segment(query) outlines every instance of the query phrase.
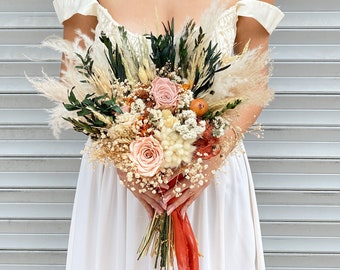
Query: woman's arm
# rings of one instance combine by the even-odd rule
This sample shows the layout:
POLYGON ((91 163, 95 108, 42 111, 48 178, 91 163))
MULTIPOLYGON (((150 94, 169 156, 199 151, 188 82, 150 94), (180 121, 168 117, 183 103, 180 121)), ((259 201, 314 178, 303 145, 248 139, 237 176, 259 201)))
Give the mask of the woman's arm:
MULTIPOLYGON (((63 35, 64 39, 73 42, 77 36, 76 31, 76 30, 80 30, 80 31, 93 39, 94 37, 93 28, 94 30, 97 24, 97 18, 94 16, 85 16, 80 14, 76 14, 67 20, 63 22, 64 28, 64 33, 63 35)), ((66 61, 64 54, 62 58, 61 68, 62 72, 66 70, 65 60, 66 61)), ((81 43, 81 45, 85 45, 83 44, 81 43)), ((62 73, 61 71, 61 75, 62 77, 62 73)))
MULTIPOLYGON (((242 53, 244 47, 250 40, 249 49, 257 48, 259 47, 266 51, 268 48, 269 33, 254 19, 249 17, 239 17, 237 25, 237 31, 234 50, 235 54, 239 54, 242 53)), ((254 105, 248 105, 246 106, 240 106, 232 115, 228 115, 228 119, 230 120, 231 127, 235 127, 236 129, 231 128, 227 129, 222 140, 226 140, 228 142, 227 149, 224 150, 224 156, 228 155, 234 148, 238 140, 238 138, 252 126, 262 111, 262 107, 254 105)), ((185 190, 181 196, 175 200, 175 202, 167 206, 167 210, 168 214, 178 207, 183 204, 181 212, 182 216, 187 209, 211 182, 214 176, 214 171, 220 167, 225 160, 218 155, 208 160, 204 161, 204 164, 208 165, 207 169, 203 171, 203 173, 207 181, 203 186, 192 189, 185 190)), ((164 200, 166 204, 174 195, 171 189, 165 195, 164 200)), ((274 5, 274 0, 268 0, 264 1, 274 5)), ((263 70, 263 72, 267 72, 267 70, 263 70)))

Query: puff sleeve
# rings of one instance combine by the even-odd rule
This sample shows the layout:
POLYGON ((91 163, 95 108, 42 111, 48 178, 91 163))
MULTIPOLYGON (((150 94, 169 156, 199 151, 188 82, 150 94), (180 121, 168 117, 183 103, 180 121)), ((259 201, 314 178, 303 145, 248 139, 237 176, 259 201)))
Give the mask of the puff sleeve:
POLYGON ((95 0, 54 0, 53 3, 55 10, 59 20, 61 23, 70 18, 75 14, 80 13, 78 14, 96 16, 97 14, 97 6, 99 5, 97 1, 95 0))
POLYGON ((284 16, 280 9, 268 3, 256 0, 240 0, 237 4, 237 15, 239 16, 250 17, 256 19, 266 30, 270 35, 280 22, 284 16))

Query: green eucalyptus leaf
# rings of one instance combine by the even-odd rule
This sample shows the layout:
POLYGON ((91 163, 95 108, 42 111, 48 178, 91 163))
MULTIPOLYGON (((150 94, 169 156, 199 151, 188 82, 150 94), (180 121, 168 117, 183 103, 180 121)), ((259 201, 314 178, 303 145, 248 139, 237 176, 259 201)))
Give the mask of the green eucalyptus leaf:
POLYGON ((79 109, 80 108, 71 104, 67 104, 63 103, 63 106, 69 111, 74 111, 79 109))

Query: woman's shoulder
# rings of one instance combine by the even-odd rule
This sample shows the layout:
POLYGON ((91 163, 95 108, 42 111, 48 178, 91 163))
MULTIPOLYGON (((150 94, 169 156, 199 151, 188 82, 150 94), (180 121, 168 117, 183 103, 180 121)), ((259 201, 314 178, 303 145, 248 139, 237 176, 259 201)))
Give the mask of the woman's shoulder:
POLYGON ((277 7, 273 5, 274 1, 272 0, 261 1, 259 0, 240 0, 236 2, 237 12, 238 16, 251 17, 255 19, 266 29, 268 33, 272 33, 272 32, 277 26, 280 22, 284 16, 283 12, 277 7))
POLYGON ((97 0, 54 0, 53 3, 55 10, 59 20, 61 23, 70 18, 75 14, 88 15, 96 16, 97 14, 97 8, 99 4, 97 0))

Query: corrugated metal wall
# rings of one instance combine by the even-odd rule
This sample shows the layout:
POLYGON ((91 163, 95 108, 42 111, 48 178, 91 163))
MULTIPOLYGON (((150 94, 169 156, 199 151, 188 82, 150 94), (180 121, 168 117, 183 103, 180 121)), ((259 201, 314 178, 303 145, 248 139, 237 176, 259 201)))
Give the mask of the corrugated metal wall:
MULTIPOLYGON (((308 269, 319 270, 340 269, 340 44, 340 0, 277 0, 277 4, 285 11, 286 17, 271 37, 275 70, 271 83, 277 94, 276 99, 262 115, 261 120, 266 130, 264 140, 258 140, 249 135, 246 142, 256 185, 268 270, 308 269)), ((59 72, 59 55, 48 50, 33 47, 50 34, 61 35, 61 28, 54 13, 51 0, 36 0, 14 1, 0 0, 0 224, 0 270, 64 270, 70 216, 80 158, 79 153, 85 138, 71 132, 65 133, 59 141, 54 139, 47 125, 47 114, 44 109, 53 106, 43 98, 37 95, 24 77, 24 72, 32 76, 40 76, 42 68, 49 74, 57 76, 59 72)))
POLYGON ((317 1, 313 0, 277 0, 276 3, 285 11, 286 16, 271 39, 274 62, 274 75, 270 83, 276 90, 276 99, 263 115, 261 120, 266 128, 264 141, 251 141, 247 144, 255 179, 266 255, 267 269, 275 270, 292 269, 340 269, 340 61, 340 2, 336 0, 317 1))
POLYGON ((58 55, 52 52, 32 47, 38 44, 49 34, 62 34, 61 27, 54 13, 51 0, 36 0, 14 1, 0 0, 0 144, 0 270, 59 270, 64 269, 69 226, 79 161, 79 151, 81 143, 73 133, 67 134, 58 142, 54 139, 47 125, 47 114, 44 110, 52 106, 45 99, 37 95, 24 77, 24 72, 32 76, 41 76, 42 66, 48 74, 57 75, 59 71, 58 55), (47 61, 36 60, 43 58, 47 61))

